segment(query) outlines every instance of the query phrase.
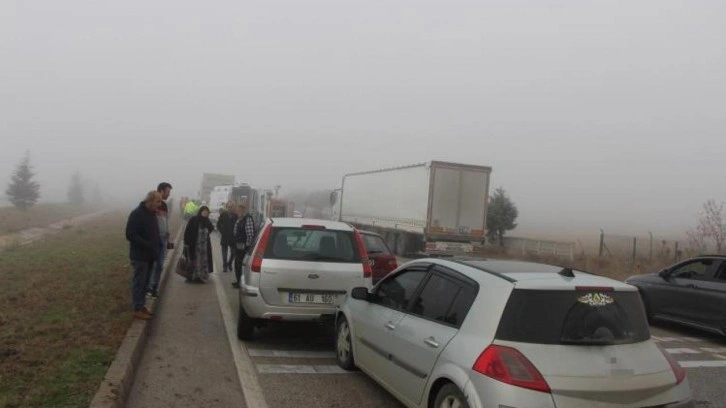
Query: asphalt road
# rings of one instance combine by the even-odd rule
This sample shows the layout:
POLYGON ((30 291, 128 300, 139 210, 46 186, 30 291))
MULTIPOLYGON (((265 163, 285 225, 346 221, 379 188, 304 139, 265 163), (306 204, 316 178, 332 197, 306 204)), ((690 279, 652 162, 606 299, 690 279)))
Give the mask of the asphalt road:
MULTIPOLYGON (((221 273, 221 252, 215 244, 215 272, 207 285, 189 285, 177 276, 171 276, 161 300, 161 306, 153 324, 143 363, 139 368, 127 407, 247 407, 251 408, 360 407, 403 407, 390 394, 361 372, 348 373, 338 368, 334 358, 334 331, 331 327, 313 323, 272 323, 257 332, 253 341, 239 342, 235 335, 238 302, 236 292, 232 287, 233 273, 221 273)), ((687 368, 688 376, 698 407, 726 407, 726 339, 674 326, 652 326, 653 338, 687 368)))

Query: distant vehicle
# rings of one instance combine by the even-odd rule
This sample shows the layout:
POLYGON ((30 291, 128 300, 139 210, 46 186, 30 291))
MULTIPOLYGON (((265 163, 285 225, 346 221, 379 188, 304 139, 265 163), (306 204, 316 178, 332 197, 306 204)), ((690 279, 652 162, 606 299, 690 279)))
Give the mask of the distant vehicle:
POLYGON ((551 265, 511 261, 449 259, 432 259, 407 262, 370 289, 366 287, 355 288, 336 316, 336 355, 338 364, 347 371, 358 367, 390 392, 407 407, 434 408, 447 407, 474 408, 495 407, 581 408, 586 407, 695 408, 685 370, 666 352, 652 341, 643 305, 636 288, 621 282, 551 265))
POLYGON ((289 321, 333 320, 337 308, 346 298, 353 287, 371 287, 371 269, 360 233, 347 224, 338 222, 293 218, 271 218, 266 221, 254 245, 253 250, 243 266, 243 277, 239 289, 239 310, 237 335, 241 340, 251 339, 255 328, 268 320, 289 321))
POLYGON ((276 218, 288 218, 293 216, 293 209, 294 207, 292 203, 286 200, 274 198, 270 200, 270 209, 269 216, 276 218))
POLYGON ((636 286, 641 294, 649 319, 667 321, 726 336, 726 255, 712 255, 695 257, 675 264, 657 273, 633 276, 627 279, 626 283, 636 286))
POLYGON ((293 217, 296 218, 302 218, 303 216, 303 214, 299 211, 293 211, 293 217))
POLYGON ((365 245, 372 269, 372 278, 373 284, 377 283, 378 281, 397 268, 397 260, 395 256, 391 251, 383 238, 378 234, 368 231, 360 231, 365 245))
POLYGON ((382 235, 396 255, 405 256, 414 253, 441 253, 472 252, 477 245, 481 245, 485 239, 489 184, 491 167, 433 161, 416 165, 344 175, 340 189, 334 191, 331 195, 332 212, 337 220, 350 223, 358 228, 373 231, 382 235))
POLYGON ((207 173, 203 173, 199 194, 199 198, 200 202, 211 203, 211 194, 215 187, 220 186, 231 185, 235 185, 235 175, 230 175, 207 173))
POLYGON ((243 203, 250 203, 253 193, 253 191, 250 185, 242 182, 241 184, 218 186, 213 189, 210 195, 211 199, 209 206, 210 210, 210 217, 214 222, 218 218, 221 210, 225 208, 227 202, 231 201, 236 204, 243 203))

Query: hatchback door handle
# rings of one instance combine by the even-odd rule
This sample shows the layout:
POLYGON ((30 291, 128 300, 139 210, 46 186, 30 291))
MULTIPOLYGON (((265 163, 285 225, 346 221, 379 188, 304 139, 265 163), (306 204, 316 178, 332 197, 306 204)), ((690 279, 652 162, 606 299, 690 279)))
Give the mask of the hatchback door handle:
POLYGON ((395 330, 396 328, 396 326, 391 322, 389 322, 385 324, 385 327, 390 330, 395 330))
POLYGON ((440 346, 438 342, 436 342, 435 338, 431 337, 430 337, 426 339, 425 338, 424 343, 433 348, 437 348, 440 346))

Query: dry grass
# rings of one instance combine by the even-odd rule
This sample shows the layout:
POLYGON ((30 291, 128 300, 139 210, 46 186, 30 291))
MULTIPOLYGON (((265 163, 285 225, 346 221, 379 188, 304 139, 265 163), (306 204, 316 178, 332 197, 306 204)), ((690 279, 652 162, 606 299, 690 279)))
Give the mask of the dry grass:
POLYGON ((607 257, 599 258, 598 256, 576 255, 573 261, 553 256, 511 254, 502 249, 488 247, 480 254, 483 256, 501 259, 506 259, 530 261, 547 263, 565 266, 599 275, 608 277, 619 280, 624 280, 628 277, 637 274, 653 272, 657 272, 675 262, 671 257, 667 259, 658 257, 654 257, 652 261, 645 259, 638 260, 634 265, 631 259, 623 259, 616 257, 607 257))
POLYGON ((79 227, 75 227, 26 247, 19 247, 0 252, 0 278, 4 282, 0 287, 0 407, 79 407, 88 405, 111 362, 132 320, 130 290, 131 275, 128 258, 128 245, 125 239, 124 230, 127 213, 114 213, 79 227))
POLYGON ((69 218, 86 214, 93 211, 93 208, 88 206, 73 206, 69 204, 39 204, 26 211, 20 211, 13 207, 0 207, 0 235, 12 233, 28 228, 39 227, 45 227, 53 223, 69 218))

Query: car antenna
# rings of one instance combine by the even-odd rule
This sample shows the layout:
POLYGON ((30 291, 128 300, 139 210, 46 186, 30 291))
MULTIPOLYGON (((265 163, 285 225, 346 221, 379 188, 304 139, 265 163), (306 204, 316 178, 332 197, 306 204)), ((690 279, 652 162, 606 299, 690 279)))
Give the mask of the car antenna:
POLYGON ((573 270, 569 267, 564 267, 558 274, 564 277, 574 278, 575 276, 573 270))

